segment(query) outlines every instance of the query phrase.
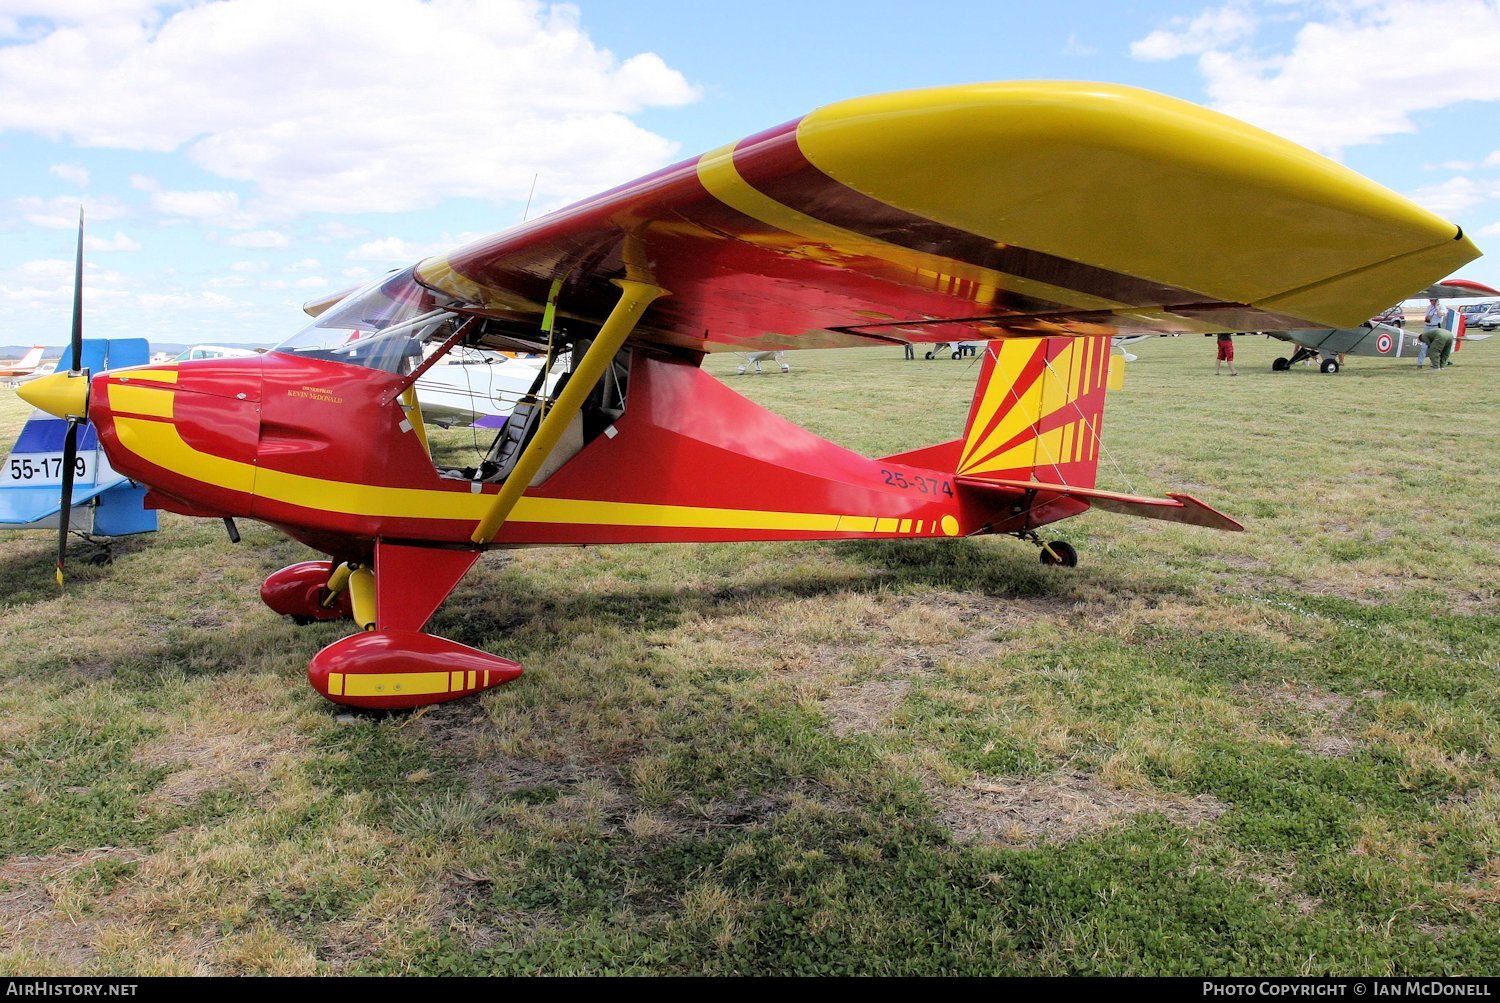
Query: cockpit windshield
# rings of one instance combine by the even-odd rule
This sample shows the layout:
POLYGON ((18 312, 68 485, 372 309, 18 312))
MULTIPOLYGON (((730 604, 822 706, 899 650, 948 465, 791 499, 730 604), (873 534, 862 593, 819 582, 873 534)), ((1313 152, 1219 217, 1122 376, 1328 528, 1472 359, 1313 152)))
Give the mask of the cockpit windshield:
POLYGON ((422 356, 422 342, 435 337, 446 337, 452 330, 457 318, 440 305, 432 292, 415 281, 413 268, 383 278, 339 302, 296 335, 276 347, 276 351, 303 357, 312 357, 405 374, 422 356))

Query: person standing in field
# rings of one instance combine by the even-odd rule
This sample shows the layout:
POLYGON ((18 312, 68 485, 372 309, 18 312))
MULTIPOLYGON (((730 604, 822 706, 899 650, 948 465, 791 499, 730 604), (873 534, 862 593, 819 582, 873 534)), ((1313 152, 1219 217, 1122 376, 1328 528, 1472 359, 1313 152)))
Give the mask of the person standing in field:
POLYGON ((1233 334, 1229 332, 1220 332, 1217 336, 1217 353, 1215 367, 1215 374, 1220 375, 1220 365, 1227 362, 1230 375, 1235 376, 1239 375, 1234 365, 1234 351, 1233 334))
POLYGON ((1431 298, 1425 315, 1423 332, 1419 337, 1420 346, 1417 361, 1417 368, 1421 369, 1426 361, 1434 332, 1440 330, 1443 318, 1443 311, 1437 298, 1431 298))

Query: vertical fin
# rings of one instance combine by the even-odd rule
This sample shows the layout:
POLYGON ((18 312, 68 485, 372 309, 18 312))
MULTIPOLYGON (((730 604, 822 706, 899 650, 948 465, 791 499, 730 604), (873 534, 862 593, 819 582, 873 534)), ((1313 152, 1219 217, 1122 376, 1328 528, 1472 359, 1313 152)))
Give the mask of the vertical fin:
POLYGON ((962 442, 956 473, 964 476, 1003 480, 1034 480, 1083 487, 1094 487, 1105 396, 1111 369, 1109 336, 1079 338, 1009 339, 991 342, 985 357, 962 442))

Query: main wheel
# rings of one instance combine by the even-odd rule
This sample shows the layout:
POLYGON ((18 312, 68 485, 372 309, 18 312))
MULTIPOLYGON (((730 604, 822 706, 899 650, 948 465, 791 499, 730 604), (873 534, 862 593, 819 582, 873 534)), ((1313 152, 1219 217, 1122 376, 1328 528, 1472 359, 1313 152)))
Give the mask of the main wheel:
POLYGON ((1272 366, 1273 371, 1280 372, 1287 371, 1290 367, 1290 360, 1285 357, 1280 357, 1273 361, 1272 366))
POLYGON ((1076 567, 1078 563, 1078 552, 1071 544, 1061 540, 1049 542, 1040 552, 1040 560, 1043 565, 1051 566, 1076 567))
POLYGON ((1324 359, 1320 366, 1321 371, 1326 374, 1336 374, 1339 370, 1339 363, 1334 359, 1324 359))
POLYGON ((934 358, 934 354, 931 350, 925 353, 924 358, 929 361, 934 358))

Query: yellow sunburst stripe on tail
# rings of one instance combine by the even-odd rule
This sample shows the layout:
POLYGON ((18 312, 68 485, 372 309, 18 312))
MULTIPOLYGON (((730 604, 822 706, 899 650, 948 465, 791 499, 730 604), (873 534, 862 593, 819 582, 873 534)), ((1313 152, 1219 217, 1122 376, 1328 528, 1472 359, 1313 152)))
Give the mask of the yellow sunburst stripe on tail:
POLYGON ((1034 438, 1027 439, 989 459, 958 472, 967 476, 993 472, 1029 468, 1044 464, 1056 464, 1063 456, 1063 442, 1064 428, 1060 427, 1048 431, 1034 438))
MULTIPOLYGON (((1038 353, 1046 350, 1046 341, 1014 340, 1000 342, 996 361, 962 453, 957 473, 966 473, 977 468, 972 465, 981 462, 984 468, 989 468, 989 462, 981 459, 988 452, 998 448, 1034 424, 1043 391, 1045 373, 1017 396, 1014 386, 1018 377, 1038 353), (990 425, 998 415, 1000 420, 990 429, 990 425)), ((1006 455, 1014 453, 1013 447, 1006 455)))

